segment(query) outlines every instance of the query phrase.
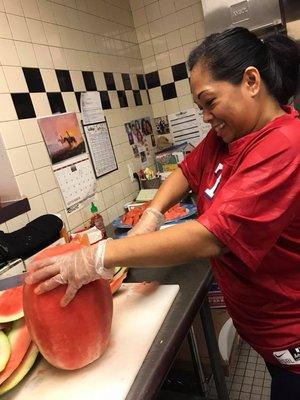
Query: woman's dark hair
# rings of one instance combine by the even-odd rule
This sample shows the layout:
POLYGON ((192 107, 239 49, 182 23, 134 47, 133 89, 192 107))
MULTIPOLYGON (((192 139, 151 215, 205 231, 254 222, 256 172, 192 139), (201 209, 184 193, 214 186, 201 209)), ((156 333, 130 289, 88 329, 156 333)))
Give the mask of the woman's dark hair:
POLYGON ((251 65, 257 68, 269 92, 281 105, 287 104, 290 98, 295 95, 297 88, 297 82, 300 58, 298 46, 294 41, 286 36, 278 34, 269 36, 262 40, 245 28, 238 27, 219 33, 213 34, 204 39, 204 41, 191 52, 188 59, 188 66, 191 71, 199 61, 208 67, 210 72, 215 80, 223 80, 231 82, 233 84, 239 84, 242 80, 245 69, 251 65))

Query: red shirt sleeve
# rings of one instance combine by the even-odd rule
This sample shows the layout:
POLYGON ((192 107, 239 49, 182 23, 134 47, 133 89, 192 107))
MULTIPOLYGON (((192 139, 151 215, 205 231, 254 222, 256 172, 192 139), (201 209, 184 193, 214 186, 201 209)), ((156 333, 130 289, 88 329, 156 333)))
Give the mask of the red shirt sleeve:
POLYGON ((275 244, 281 233, 291 222, 296 216, 300 209, 300 169, 299 160, 300 146, 293 146, 285 135, 278 133, 277 137, 272 139, 272 143, 260 143, 246 156, 237 169, 222 186, 222 178, 219 189, 212 200, 211 206, 197 219, 210 231, 229 249, 249 267, 255 269, 259 266, 265 256, 275 244))

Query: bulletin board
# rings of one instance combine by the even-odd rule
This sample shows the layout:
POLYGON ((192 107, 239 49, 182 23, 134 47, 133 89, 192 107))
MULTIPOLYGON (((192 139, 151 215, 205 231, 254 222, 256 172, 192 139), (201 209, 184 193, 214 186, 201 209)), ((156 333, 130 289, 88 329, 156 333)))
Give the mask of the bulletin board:
POLYGON ((86 137, 86 141, 88 146, 94 171, 96 178, 100 177, 114 171, 118 169, 117 163, 111 140, 109 131, 106 120, 104 120, 93 124, 83 125, 84 132, 86 137))

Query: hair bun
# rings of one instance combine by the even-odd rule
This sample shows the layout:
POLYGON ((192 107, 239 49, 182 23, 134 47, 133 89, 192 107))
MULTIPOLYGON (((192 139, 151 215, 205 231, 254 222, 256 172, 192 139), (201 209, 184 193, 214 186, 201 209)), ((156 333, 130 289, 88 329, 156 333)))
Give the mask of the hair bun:
POLYGON ((276 69, 277 82, 274 82, 275 90, 277 89, 277 96, 276 96, 281 104, 286 104, 292 96, 294 96, 297 90, 297 84, 300 59, 300 54, 298 45, 293 40, 286 36, 279 34, 273 35, 264 38, 263 42, 267 47, 270 53, 270 62, 271 68, 275 71, 276 69))

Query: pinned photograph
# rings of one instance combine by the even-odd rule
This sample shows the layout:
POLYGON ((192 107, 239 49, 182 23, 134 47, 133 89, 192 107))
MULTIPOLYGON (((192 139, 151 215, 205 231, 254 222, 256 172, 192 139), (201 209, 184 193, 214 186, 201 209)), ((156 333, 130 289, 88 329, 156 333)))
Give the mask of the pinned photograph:
POLYGON ((86 149, 83 137, 79 127, 78 121, 75 113, 64 113, 38 119, 38 124, 46 145, 52 164, 55 164, 86 152, 86 149))
POLYGON ((142 131, 144 134, 145 135, 151 135, 153 133, 153 129, 151 123, 150 117, 146 117, 141 119, 141 125, 142 131))
POLYGON ((135 145, 132 146, 134 156, 135 158, 139 158, 139 151, 137 146, 135 145))
POLYGON ((147 158, 146 153, 145 151, 141 151, 140 154, 141 161, 142 163, 146 163, 147 162, 147 158))
POLYGON ((136 121, 131 121, 131 126, 134 143, 135 144, 140 147, 144 145, 144 135, 141 128, 140 120, 134 120, 136 121))
POLYGON ((155 137, 152 133, 151 138, 151 142, 153 147, 157 146, 156 145, 155 137))
POLYGON ((130 146, 134 144, 134 140, 132 132, 132 128, 131 123, 125 123, 125 128, 128 138, 130 146))
POLYGON ((168 134, 170 133, 168 116, 166 115, 167 116, 163 116, 155 118, 154 117, 154 122, 156 130, 158 134, 168 134))

